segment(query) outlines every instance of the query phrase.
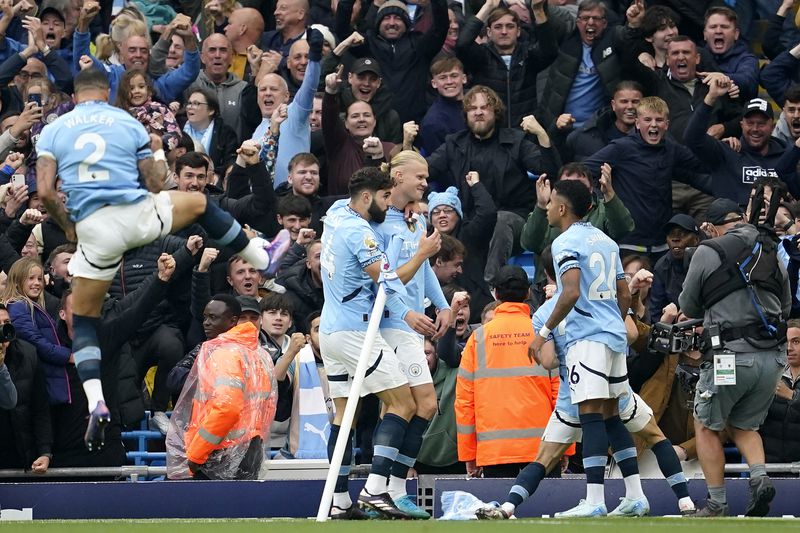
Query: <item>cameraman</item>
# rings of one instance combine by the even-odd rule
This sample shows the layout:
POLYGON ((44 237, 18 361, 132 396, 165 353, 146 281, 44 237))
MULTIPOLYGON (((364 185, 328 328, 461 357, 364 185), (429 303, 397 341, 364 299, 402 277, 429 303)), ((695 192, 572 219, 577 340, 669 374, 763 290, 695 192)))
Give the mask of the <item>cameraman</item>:
POLYGON ((744 214, 736 203, 727 199, 716 199, 707 211, 707 233, 720 235, 699 245, 692 259, 679 300, 681 310, 690 318, 704 318, 706 344, 704 352, 708 359, 703 363, 695 397, 694 410, 698 457, 706 479, 709 496, 706 507, 695 516, 725 516, 729 514, 724 483, 724 455, 719 433, 726 430, 750 466, 750 499, 745 514, 749 516, 766 516, 775 493, 774 485, 766 474, 763 444, 757 431, 764 420, 774 395, 776 383, 786 363, 785 320, 790 312, 791 298, 787 273, 770 243, 764 241, 761 256, 755 260, 751 285, 731 288, 730 284, 742 279, 736 262, 754 258, 750 255, 760 236, 757 227, 744 223, 744 214), (734 378, 724 372, 726 363, 735 369, 734 378), (726 378, 733 384, 715 385, 715 378, 722 381, 726 378), (722 249, 727 260, 724 264, 718 248, 722 249), (716 341, 717 327, 720 346, 716 341))

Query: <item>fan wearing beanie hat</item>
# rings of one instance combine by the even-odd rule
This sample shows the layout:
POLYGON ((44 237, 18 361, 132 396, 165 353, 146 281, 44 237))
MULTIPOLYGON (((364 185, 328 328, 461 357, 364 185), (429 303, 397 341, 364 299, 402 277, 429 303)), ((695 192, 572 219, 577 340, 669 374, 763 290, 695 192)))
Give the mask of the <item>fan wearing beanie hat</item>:
POLYGON ((381 36, 390 41, 398 39, 407 31, 411 28, 411 21, 405 3, 400 0, 388 0, 378 9, 377 16, 377 29, 381 36))
POLYGON ((428 201, 429 207, 429 212, 431 212, 439 206, 447 206, 455 210, 459 218, 463 218, 463 214, 461 202, 458 196, 458 191, 455 187, 451 186, 441 193, 433 192, 429 195, 428 201))

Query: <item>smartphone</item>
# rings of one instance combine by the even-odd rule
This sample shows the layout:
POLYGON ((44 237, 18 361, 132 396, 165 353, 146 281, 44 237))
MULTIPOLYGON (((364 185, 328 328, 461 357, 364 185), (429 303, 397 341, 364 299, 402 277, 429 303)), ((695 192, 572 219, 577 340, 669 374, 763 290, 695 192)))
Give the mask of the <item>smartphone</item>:
POLYGON ((28 102, 35 102, 39 108, 42 106, 42 98, 41 94, 33 93, 28 95, 28 102))
POLYGON ((11 184, 16 187, 20 187, 26 185, 26 181, 25 176, 24 174, 14 174, 13 176, 12 174, 11 184))

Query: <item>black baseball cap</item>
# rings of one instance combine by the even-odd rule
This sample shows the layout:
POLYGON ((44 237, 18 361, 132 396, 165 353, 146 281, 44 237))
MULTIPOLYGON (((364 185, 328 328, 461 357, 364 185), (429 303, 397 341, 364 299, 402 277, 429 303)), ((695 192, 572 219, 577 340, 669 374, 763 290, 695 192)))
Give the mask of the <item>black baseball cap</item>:
POLYGON ((495 276, 492 286, 497 289, 508 290, 513 290, 528 289, 530 285, 527 273, 521 267, 514 265, 504 265, 495 276))
POLYGON ((58 9, 54 6, 50 4, 45 4, 43 8, 39 14, 39 20, 43 19, 46 14, 51 13, 57 16, 63 23, 67 23, 64 14, 58 9))
POLYGON ((376 74, 379 78, 383 76, 382 75, 378 63, 375 59, 369 58, 360 58, 353 63, 349 71, 354 74, 360 74, 366 72, 372 72, 376 74))
POLYGON ((761 113, 769 119, 774 121, 774 112, 769 102, 761 98, 756 98, 749 100, 743 112, 742 117, 743 118, 755 113, 761 113))
POLYGON ((694 219, 690 216, 686 214, 676 214, 663 226, 664 233, 669 233, 673 227, 678 227, 692 233, 699 234, 699 229, 694 219))
POLYGON ((735 214, 741 217, 745 214, 740 206, 735 202, 729 199, 723 198, 718 198, 712 202, 707 211, 706 217, 708 222, 715 225, 721 225, 736 220, 729 216, 735 214))
POLYGON ((241 312, 252 312, 261 315, 261 310, 258 301, 254 297, 248 296, 243 296, 242 295, 235 297, 239 303, 241 308, 241 312))

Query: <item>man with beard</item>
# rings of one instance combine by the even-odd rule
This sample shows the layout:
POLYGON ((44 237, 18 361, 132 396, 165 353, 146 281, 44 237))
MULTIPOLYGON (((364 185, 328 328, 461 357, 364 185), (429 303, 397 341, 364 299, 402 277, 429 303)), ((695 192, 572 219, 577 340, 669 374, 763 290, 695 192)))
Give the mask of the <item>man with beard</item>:
MULTIPOLYGON (((336 202, 326 215, 321 262, 323 286, 325 297, 320 326, 320 346, 336 413, 328 442, 328 457, 332 455, 342 421, 350 386, 350 379, 355 373, 374 299, 374 283, 382 281, 387 294, 386 312, 406 322, 414 331, 426 335, 435 333, 434 323, 423 314, 412 310, 404 302, 405 288, 389 263, 369 222, 381 223, 385 220, 394 183, 392 178, 375 168, 365 168, 354 173, 350 181, 350 199, 336 202)), ((376 429, 374 439, 374 455, 368 480, 358 499, 360 504, 388 518, 408 518, 407 514, 398 508, 387 491, 388 480, 416 408, 405 374, 400 372, 397 354, 379 332, 368 355, 371 372, 365 376, 360 392, 361 397, 374 392, 384 404, 386 413, 376 429)), ((352 503, 347 487, 353 447, 348 446, 343 457, 331 508, 332 518, 361 519, 365 513, 352 503)))
POLYGON ((772 136, 783 141, 788 145, 794 143, 800 136, 800 85, 793 85, 785 92, 783 105, 781 115, 772 132, 772 136))
POLYGON ((465 215, 474 216, 475 202, 466 178, 469 172, 476 172, 497 206, 497 221, 489 246, 484 278, 489 284, 501 266, 519 247, 519 239, 525 219, 536 196, 534 181, 529 177, 529 173, 555 175, 560 165, 558 155, 541 125, 530 115, 522 121, 522 130, 501 127, 499 120, 505 115, 504 104, 491 88, 479 85, 474 87, 464 96, 463 105, 468 129, 450 136, 428 159, 431 175, 436 177, 440 189, 452 185, 458 188, 465 215), (537 136, 538 145, 530 140, 526 133, 537 136))
POLYGON ((713 106, 719 98, 728 92, 731 80, 723 75, 709 85, 709 91, 702 104, 696 107, 686 129, 685 143, 709 168, 713 182, 713 195, 717 198, 728 198, 740 204, 747 202, 753 184, 759 177, 768 176, 779 178, 787 184, 790 192, 796 197, 800 192, 800 184, 797 179, 797 165, 800 158, 800 139, 788 147, 781 141, 771 136, 774 126, 774 113, 769 102, 760 98, 755 98, 746 103, 740 122, 742 133, 740 140, 741 147, 738 153, 727 144, 717 140, 705 133, 713 106))

